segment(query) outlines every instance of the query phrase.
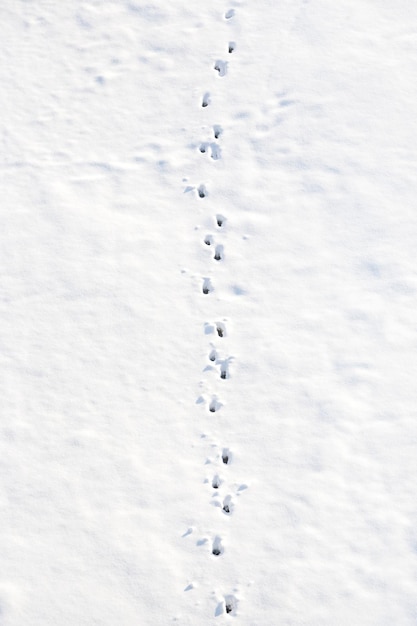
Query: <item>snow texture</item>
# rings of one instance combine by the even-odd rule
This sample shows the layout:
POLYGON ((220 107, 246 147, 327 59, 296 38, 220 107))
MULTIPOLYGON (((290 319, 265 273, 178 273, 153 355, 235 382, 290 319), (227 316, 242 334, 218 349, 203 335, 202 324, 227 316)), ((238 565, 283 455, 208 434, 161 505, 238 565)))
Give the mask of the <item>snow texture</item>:
POLYGON ((242 626, 413 626, 417 624, 417 388, 416 145, 417 3, 407 0, 239 0, 206 2, 119 0, 4 0, 0 10, 1 140, 0 318, 1 400, 0 443, 1 521, 0 623, 4 626, 105 626, 238 624, 242 626))

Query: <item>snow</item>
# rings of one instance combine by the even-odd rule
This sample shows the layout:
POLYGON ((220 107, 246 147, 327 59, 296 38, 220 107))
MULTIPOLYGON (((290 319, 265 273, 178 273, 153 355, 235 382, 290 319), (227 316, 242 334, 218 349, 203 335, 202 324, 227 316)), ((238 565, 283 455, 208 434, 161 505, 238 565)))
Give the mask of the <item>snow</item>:
POLYGON ((233 623, 243 626, 410 626, 417 623, 416 441, 417 298, 415 197, 417 5, 412 1, 362 0, 282 0, 187 2, 5 0, 2 7, 0 68, 2 121, 0 268, 1 449, 0 620, 3 626, 178 624, 182 626, 233 623))

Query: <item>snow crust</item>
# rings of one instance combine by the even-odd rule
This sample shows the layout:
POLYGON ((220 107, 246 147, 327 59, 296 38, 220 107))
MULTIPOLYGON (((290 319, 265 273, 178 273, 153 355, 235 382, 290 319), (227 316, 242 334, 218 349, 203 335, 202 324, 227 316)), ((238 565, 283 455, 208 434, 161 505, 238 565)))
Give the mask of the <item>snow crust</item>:
POLYGON ((88 0, 4 0, 1 10, 1 158, 0 302, 1 416, 0 429, 1 522, 0 623, 5 626, 207 625, 227 622, 248 626, 411 626, 417 624, 416 417, 417 330, 416 201, 417 3, 405 0, 272 0, 190 1, 88 0))

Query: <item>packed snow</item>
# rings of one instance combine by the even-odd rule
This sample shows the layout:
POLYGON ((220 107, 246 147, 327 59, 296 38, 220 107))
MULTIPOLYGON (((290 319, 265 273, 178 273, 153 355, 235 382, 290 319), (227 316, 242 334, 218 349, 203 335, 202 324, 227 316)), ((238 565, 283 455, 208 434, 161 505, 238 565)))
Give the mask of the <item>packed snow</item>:
POLYGON ((1 465, 0 616, 1 626, 199 626, 227 623, 243 626, 413 626, 417 624, 417 328, 416 201, 417 3, 407 0, 213 0, 202 2, 155 0, 3 0, 0 25, 1 124, 0 335, 1 381, 0 461, 1 465))

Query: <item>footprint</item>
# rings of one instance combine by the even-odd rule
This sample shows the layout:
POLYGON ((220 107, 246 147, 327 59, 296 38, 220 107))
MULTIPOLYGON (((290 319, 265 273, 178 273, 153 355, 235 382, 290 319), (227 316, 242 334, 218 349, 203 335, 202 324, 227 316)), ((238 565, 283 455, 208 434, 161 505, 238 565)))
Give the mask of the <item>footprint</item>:
POLYGON ((216 397, 213 397, 213 398, 209 406, 209 411, 213 413, 214 413, 220 410, 221 406, 222 406, 220 402, 219 403, 216 397))
POLYGON ((221 365, 220 378, 225 380, 229 378, 229 375, 227 363, 223 362, 221 365))
POLYGON ((235 596, 231 595, 227 595, 226 597, 225 595, 225 610, 227 614, 235 613, 237 608, 237 602, 235 596))
POLYGON ((198 194, 200 198, 202 198, 206 197, 207 193, 205 186, 201 184, 198 188, 198 194))
POLYGON ((207 295, 208 294, 212 291, 213 291, 213 288, 211 282, 209 278, 205 278, 203 284, 202 290, 203 294, 207 295))
POLYGON ((233 42, 229 42, 228 48, 228 52, 230 53, 234 53, 233 52, 236 48, 236 43, 232 41, 233 42))
POLYGON ((226 333, 226 329, 224 324, 220 322, 216 322, 216 329, 218 336, 222 338, 224 337, 226 333))
POLYGON ((221 126, 217 125, 214 125, 213 128, 214 138, 217 139, 219 138, 223 131, 222 130, 221 126))
POLYGON ((217 356, 216 351, 214 349, 210 352, 209 356, 209 360, 213 362, 216 360, 217 356))
POLYGON ((217 536, 216 536, 213 542, 212 549, 212 554, 215 556, 219 556, 224 553, 224 549, 221 542, 221 538, 217 536))
POLYGON ((209 246, 212 245, 213 241, 213 239, 211 235, 206 235, 205 240, 204 238, 204 243, 209 246))
POLYGON ((219 214, 216 217, 216 222, 218 227, 221 228, 225 224, 226 218, 223 216, 219 214))
POLYGON ((232 504, 232 499, 230 495, 228 496, 226 496, 223 502, 223 506, 222 509, 224 513, 229 514, 232 512, 233 505, 232 504))
POLYGON ((221 483, 220 477, 217 475, 215 475, 212 480, 212 486, 214 489, 218 489, 221 483))
POLYGON ((200 144, 199 151, 203 154, 205 154, 209 152, 209 147, 210 149, 210 155, 213 160, 219 160, 221 157, 221 150, 219 146, 215 143, 210 143, 204 142, 200 144))
POLYGON ((229 464, 231 459, 231 457, 229 449, 225 448, 222 452, 222 460, 224 464, 229 464))
POLYGON ((210 93, 206 92, 203 97, 202 102, 202 106, 203 108, 207 107, 210 103, 211 102, 210 97, 210 93))
POLYGON ((225 76, 227 72, 227 62, 221 60, 217 60, 214 65, 214 69, 218 72, 221 77, 225 76))
POLYGON ((221 151, 220 147, 216 144, 215 143, 211 143, 210 145, 211 151, 211 158, 214 160, 219 160, 221 157, 221 151))
POLYGON ((215 250, 214 259, 218 261, 222 260, 223 258, 223 246, 221 245, 217 245, 215 250))
POLYGON ((235 10, 233 9, 229 9, 225 14, 225 19, 229 19, 233 18, 235 14, 235 10))

